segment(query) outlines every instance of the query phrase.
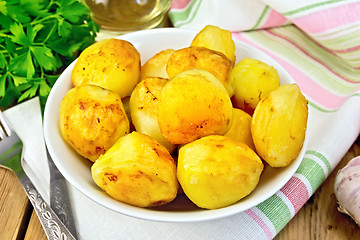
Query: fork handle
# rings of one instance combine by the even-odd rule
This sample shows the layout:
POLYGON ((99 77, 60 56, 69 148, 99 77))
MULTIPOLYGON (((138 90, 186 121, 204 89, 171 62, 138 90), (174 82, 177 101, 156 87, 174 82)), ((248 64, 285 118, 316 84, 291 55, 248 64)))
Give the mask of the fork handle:
POLYGON ((62 222, 55 213, 50 207, 44 200, 40 194, 36 189, 30 179, 26 175, 21 178, 26 178, 22 183, 24 189, 29 199, 33 206, 49 240, 76 240, 76 239, 62 222))

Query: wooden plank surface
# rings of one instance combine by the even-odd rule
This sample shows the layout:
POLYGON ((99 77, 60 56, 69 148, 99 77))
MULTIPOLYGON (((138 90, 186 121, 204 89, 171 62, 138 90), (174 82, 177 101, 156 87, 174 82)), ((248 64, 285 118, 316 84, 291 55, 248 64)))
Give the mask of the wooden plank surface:
POLYGON ((33 210, 26 234, 24 240, 35 240, 33 239, 40 240, 47 240, 46 234, 45 233, 39 220, 35 211, 33 210))
POLYGON ((14 173, 8 169, 0 168, 0 232, 0 239, 8 240, 11 239, 23 239, 26 231, 27 224, 29 220, 31 215, 31 211, 32 207, 19 181, 14 173))

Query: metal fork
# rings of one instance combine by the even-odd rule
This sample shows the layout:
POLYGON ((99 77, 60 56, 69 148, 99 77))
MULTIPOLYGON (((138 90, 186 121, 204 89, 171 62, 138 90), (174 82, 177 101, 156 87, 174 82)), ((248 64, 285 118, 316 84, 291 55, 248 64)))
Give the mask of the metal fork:
POLYGON ((22 168, 23 154, 22 156, 23 149, 23 145, 21 140, 1 111, 0 112, 0 167, 4 167, 10 169, 16 174, 22 185, 27 195, 35 210, 49 240, 61 239, 66 240, 75 239, 75 238, 57 216, 54 212, 44 200, 22 168))

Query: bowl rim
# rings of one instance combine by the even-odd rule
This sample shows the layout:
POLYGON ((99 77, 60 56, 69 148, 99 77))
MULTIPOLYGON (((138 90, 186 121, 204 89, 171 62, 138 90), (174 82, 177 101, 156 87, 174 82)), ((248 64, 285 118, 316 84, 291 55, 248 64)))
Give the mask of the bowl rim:
MULTIPOLYGON (((44 122, 43 127, 44 137, 49 153, 58 169, 69 183, 86 196, 101 205, 118 213, 141 219, 163 222, 195 222, 212 220, 227 217, 247 210, 256 206, 278 192, 292 177, 300 165, 305 154, 308 140, 308 126, 307 128, 304 141, 303 146, 298 156, 293 162, 290 169, 291 171, 286 174, 286 181, 284 180, 270 191, 264 192, 261 198, 257 198, 249 205, 245 207, 241 207, 236 203, 227 207, 211 210, 202 209, 198 211, 162 211, 132 206, 115 200, 105 193, 97 193, 100 188, 95 190, 87 189, 82 182, 76 181, 66 168, 63 166, 56 150, 56 146, 52 137, 54 127, 51 120, 55 118, 54 114, 54 110, 51 105, 57 99, 56 91, 62 83, 64 77, 70 73, 75 64, 76 60, 74 60, 61 74, 51 90, 44 109, 44 122), (106 204, 110 202, 115 204, 106 204)), ((127 40, 131 42, 137 39, 141 42, 151 35, 164 35, 173 34, 181 36, 186 35, 187 37, 196 35, 197 31, 193 30, 174 28, 159 28, 155 29, 143 30, 119 36, 115 38, 127 40)), ((290 81, 290 83, 295 82, 288 72, 273 58, 261 50, 239 40, 234 39, 235 45, 239 45, 251 50, 255 49, 257 53, 261 52, 265 56, 277 64, 276 70, 281 71, 290 81)))

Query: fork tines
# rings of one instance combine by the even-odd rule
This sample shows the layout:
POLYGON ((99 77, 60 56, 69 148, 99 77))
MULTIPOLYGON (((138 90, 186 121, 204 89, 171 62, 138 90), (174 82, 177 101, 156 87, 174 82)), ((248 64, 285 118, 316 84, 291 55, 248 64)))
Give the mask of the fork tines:
POLYGON ((5 137, 9 137, 11 134, 11 130, 8 125, 8 123, 6 119, 4 114, 0 111, 0 140, 4 139, 5 137))

